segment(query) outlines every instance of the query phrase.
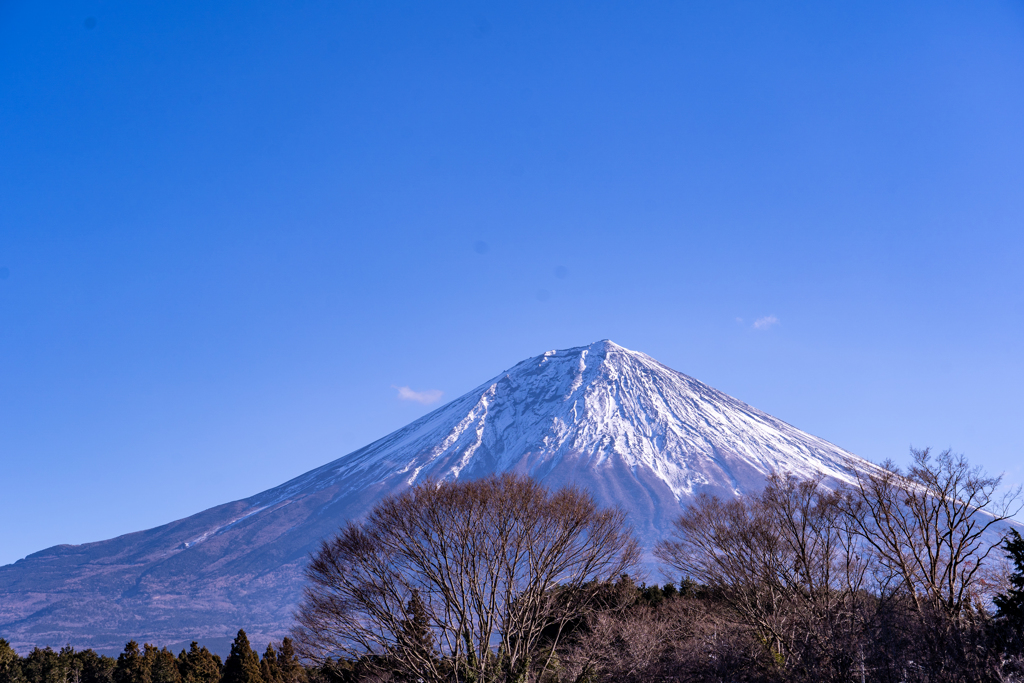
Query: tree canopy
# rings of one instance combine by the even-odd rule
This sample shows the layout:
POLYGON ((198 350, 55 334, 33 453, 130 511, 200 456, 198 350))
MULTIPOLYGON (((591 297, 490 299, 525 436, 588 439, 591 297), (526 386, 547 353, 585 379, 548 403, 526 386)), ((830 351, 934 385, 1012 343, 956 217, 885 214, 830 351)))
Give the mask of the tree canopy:
POLYGON ((596 586, 627 571, 638 561, 638 546, 621 510, 599 508, 590 493, 572 487, 551 491, 525 476, 508 474, 465 482, 428 482, 380 502, 363 522, 352 522, 336 536, 324 542, 307 568, 308 586, 297 616, 297 636, 304 655, 321 663, 333 657, 374 658, 407 675, 427 681, 445 681, 453 675, 479 681, 524 680, 547 667, 554 650, 542 658, 538 649, 543 634, 552 632, 556 644, 563 627, 586 612, 593 601, 596 586))

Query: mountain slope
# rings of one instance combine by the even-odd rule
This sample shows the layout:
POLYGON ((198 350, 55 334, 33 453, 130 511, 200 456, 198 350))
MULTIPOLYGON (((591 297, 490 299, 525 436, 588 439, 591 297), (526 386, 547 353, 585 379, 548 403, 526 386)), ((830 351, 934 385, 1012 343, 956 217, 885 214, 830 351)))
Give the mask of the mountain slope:
POLYGON ((95 543, 50 548, 0 569, 0 634, 20 648, 46 644, 120 648, 129 637, 162 643, 225 636, 244 626, 256 642, 286 634, 301 588, 301 566, 317 541, 363 513, 379 499, 425 479, 474 478, 494 472, 525 472, 552 486, 573 482, 588 487, 602 503, 622 506, 648 547, 666 532, 673 518, 692 496, 703 491, 726 497, 761 488, 765 475, 774 470, 846 480, 871 465, 837 447, 801 431, 641 354, 604 340, 585 347, 549 352, 525 361, 409 425, 361 449, 251 498, 222 505, 161 527, 95 543))

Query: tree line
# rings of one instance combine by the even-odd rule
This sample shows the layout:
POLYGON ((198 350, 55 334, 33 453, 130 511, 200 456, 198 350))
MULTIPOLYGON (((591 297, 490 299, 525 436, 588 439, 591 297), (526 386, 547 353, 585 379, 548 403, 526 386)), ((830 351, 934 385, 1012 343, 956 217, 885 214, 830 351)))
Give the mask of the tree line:
POLYGON ((961 456, 920 450, 905 471, 888 461, 844 485, 774 473, 760 493, 728 501, 701 495, 674 521, 672 533, 654 549, 665 575, 678 580, 659 586, 637 582, 640 548, 622 510, 600 508, 589 493, 573 486, 550 490, 528 477, 508 473, 468 482, 427 482, 381 501, 364 520, 352 522, 321 544, 306 568, 307 584, 291 639, 268 647, 261 660, 240 630, 226 662, 195 643, 179 654, 130 641, 117 660, 88 651, 37 649, 22 659, 0 639, 0 683, 585 683, 666 681, 780 683, 787 681, 946 683, 1024 681, 1024 541, 1006 522, 1021 510, 1021 488, 1001 493, 1001 478, 988 476, 961 456))
POLYGON ((364 520, 350 524, 320 547, 307 568, 307 587, 294 632, 299 653, 337 681, 575 683, 663 681, 840 681, 931 682, 1024 681, 1024 543, 1006 522, 1021 509, 1020 488, 1003 493, 1000 478, 988 476, 962 456, 918 450, 906 471, 889 462, 862 473, 847 486, 775 473, 760 493, 730 500, 700 495, 675 521, 671 535, 654 549, 665 574, 679 580, 660 587, 633 583, 640 552, 623 512, 599 508, 588 493, 572 487, 549 491, 527 477, 505 474, 471 482, 428 482, 382 502, 364 520))
POLYGON ((300 661, 290 637, 277 644, 269 643, 262 658, 252 648, 244 630, 240 630, 233 642, 230 653, 226 660, 193 642, 176 656, 166 647, 162 649, 147 643, 140 648, 136 641, 130 641, 117 658, 98 654, 92 649, 76 650, 68 645, 57 652, 50 648, 34 648, 26 657, 20 657, 4 639, 0 639, 0 683, 323 683, 315 671, 311 671, 300 661))

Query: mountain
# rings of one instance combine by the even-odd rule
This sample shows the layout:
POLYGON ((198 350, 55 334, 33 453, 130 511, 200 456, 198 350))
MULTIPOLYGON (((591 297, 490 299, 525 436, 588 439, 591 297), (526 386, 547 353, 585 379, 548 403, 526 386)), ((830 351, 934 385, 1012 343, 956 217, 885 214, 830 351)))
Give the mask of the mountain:
POLYGON ((22 650, 38 644, 120 649, 129 638, 161 644, 199 639, 221 639, 244 627, 256 643, 286 635, 301 591, 303 562, 319 540, 365 512, 382 497, 429 478, 454 479, 510 471, 526 473, 551 486, 574 482, 589 488, 601 503, 623 507, 647 548, 664 535, 683 505, 700 491, 729 497, 762 488, 765 476, 775 470, 845 481, 871 465, 850 453, 795 428, 639 353, 606 340, 587 346, 546 353, 524 361, 459 398, 374 443, 251 498, 221 505, 160 527, 94 543, 52 547, 0 568, 0 635, 22 650))

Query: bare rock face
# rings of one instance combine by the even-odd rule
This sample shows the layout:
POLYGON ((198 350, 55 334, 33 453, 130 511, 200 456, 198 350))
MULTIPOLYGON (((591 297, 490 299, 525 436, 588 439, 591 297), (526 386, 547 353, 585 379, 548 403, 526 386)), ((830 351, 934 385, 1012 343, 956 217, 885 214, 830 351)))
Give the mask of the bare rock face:
POLYGON ((120 649, 129 638, 160 644, 229 637, 243 626, 255 643, 286 636, 301 592, 303 563, 320 540, 366 512, 377 500, 425 479, 446 480, 509 471, 528 473, 551 487, 572 483, 587 487, 601 503, 624 509, 647 548, 666 534, 675 515, 700 491, 729 497, 762 488, 766 474, 776 470, 843 481, 873 466, 834 445, 807 434, 648 357, 606 340, 583 347, 549 352, 527 360, 411 424, 363 448, 251 498, 222 505, 160 527, 94 543, 49 548, 0 569, 0 634, 19 650, 48 645, 120 649))

